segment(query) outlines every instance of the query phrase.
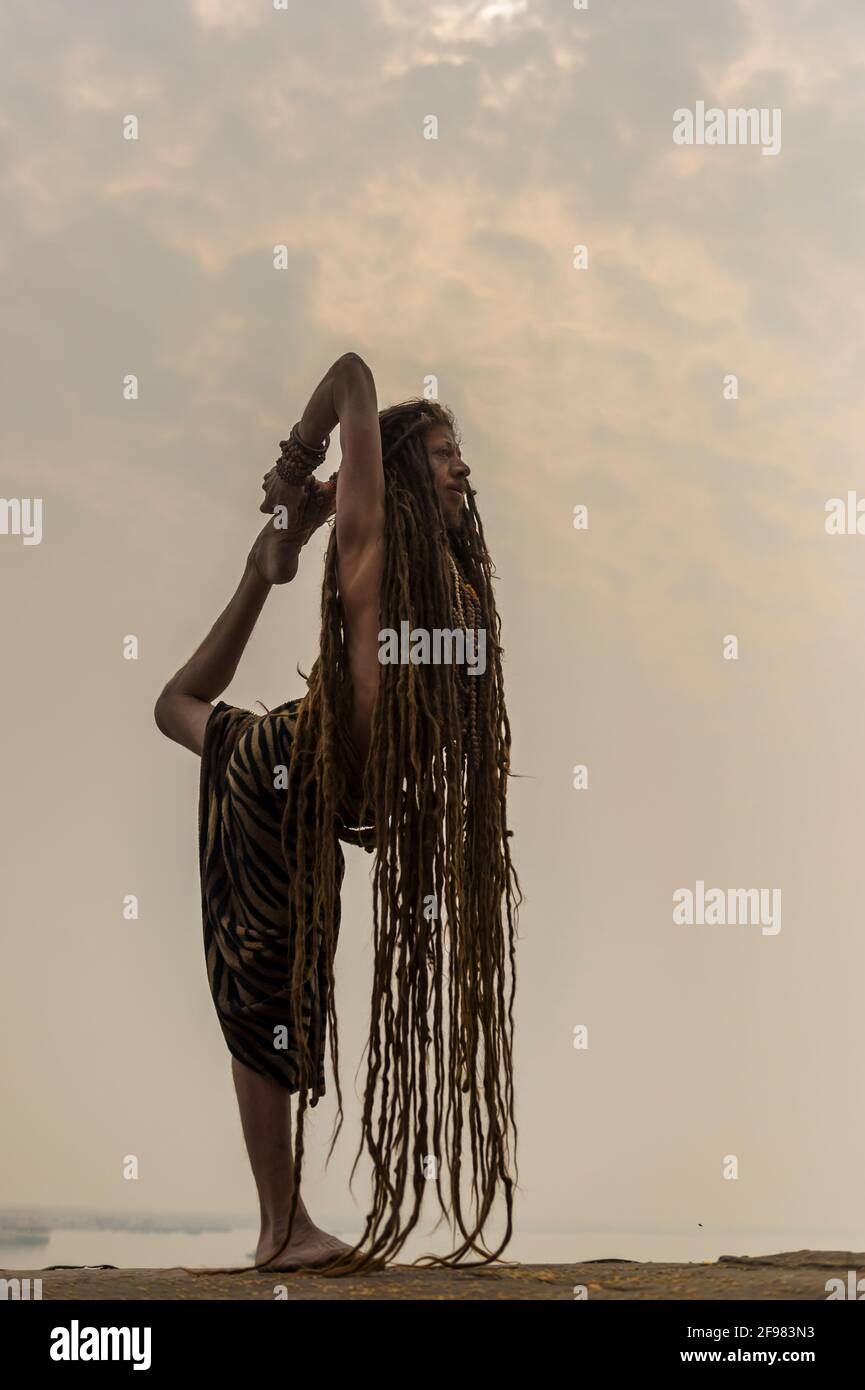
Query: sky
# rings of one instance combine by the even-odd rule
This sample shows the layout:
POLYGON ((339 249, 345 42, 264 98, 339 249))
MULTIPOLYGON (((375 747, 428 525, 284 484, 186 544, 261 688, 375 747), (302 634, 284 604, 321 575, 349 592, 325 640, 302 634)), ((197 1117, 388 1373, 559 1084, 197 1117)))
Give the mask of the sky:
MULTIPOLYGON (((862 905, 864 537, 826 533, 826 502, 865 488, 861 462, 865 11, 855 0, 605 0, 355 0, 177 0, 8 3, 1 17, 2 497, 43 499, 40 544, 2 533, 4 1029, 2 1202, 233 1211, 255 1203, 228 1066, 203 967, 197 856, 197 759, 158 734, 152 703, 230 599, 259 526, 260 480, 326 367, 347 350, 370 364, 382 405, 421 393, 430 376, 455 413, 497 571, 513 738, 512 845, 523 888, 517 993, 518 1224, 525 1230, 814 1227, 863 1249, 862 905), (673 893, 697 886, 781 890, 782 928, 673 922, 673 893), (782 146, 675 144, 674 112, 697 105, 781 112, 782 146), (124 895, 139 896, 139 919, 123 919, 124 895), (139 1179, 122 1177, 127 1154, 139 1157, 139 1179)), ((336 980, 347 1126, 326 1172, 334 1089, 315 1113, 306 1169, 312 1215, 346 1225, 365 1213, 365 1183, 345 1188, 357 1141, 371 949, 369 859, 350 849, 336 980)), ((315 652, 324 538, 315 538, 289 588, 273 591, 226 700, 249 708, 298 696, 315 652)))

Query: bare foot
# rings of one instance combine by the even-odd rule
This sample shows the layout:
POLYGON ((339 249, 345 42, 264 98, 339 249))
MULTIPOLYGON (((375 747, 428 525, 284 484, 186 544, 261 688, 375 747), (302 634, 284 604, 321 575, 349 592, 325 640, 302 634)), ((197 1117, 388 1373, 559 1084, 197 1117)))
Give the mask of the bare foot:
MULTIPOLYGON (((339 1257, 347 1253, 352 1247, 310 1223, 295 1230, 287 1243, 283 1243, 267 1261, 264 1269, 289 1271, 300 1266, 313 1267, 322 1267, 333 1262, 339 1257)), ((273 1249, 273 1240, 265 1242, 263 1237, 256 1252, 256 1262, 266 1258, 268 1248, 273 1249)))

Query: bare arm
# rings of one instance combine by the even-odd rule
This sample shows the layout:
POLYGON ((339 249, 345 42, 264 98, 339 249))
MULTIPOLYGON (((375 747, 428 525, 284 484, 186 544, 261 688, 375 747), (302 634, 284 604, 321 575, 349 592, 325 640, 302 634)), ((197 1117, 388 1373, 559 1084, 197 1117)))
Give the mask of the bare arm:
POLYGON ((356 354, 347 354, 343 360, 344 366, 335 383, 334 399, 339 419, 342 457, 337 487, 337 544, 341 561, 346 561, 357 550, 362 551, 379 541, 384 531, 385 493, 376 387, 371 370, 356 354))
POLYGON ((352 686, 351 734, 363 759, 368 752, 373 711, 377 697, 381 670, 378 660, 378 633, 380 626, 380 594, 384 563, 385 492, 377 398, 373 375, 364 362, 353 354, 348 354, 333 393, 339 418, 342 459, 337 487, 336 520, 339 589, 345 621, 347 654, 352 686))
MULTIPOLYGON (((353 690, 352 735, 359 750, 365 755, 368 745, 371 717, 379 685, 378 643, 380 592, 384 554, 385 492, 376 388, 371 370, 357 353, 347 352, 334 363, 314 391, 300 421, 300 434, 307 443, 317 443, 339 425, 342 457, 336 492, 336 530, 339 588, 346 625, 346 643, 353 690)), ((279 500, 278 488, 273 499, 279 500)))
POLYGON ((358 354, 349 351, 334 363, 314 391, 299 422, 301 437, 310 444, 317 443, 339 425, 342 457, 337 486, 336 523, 337 543, 341 559, 346 559, 352 551, 365 548, 382 534, 384 523, 384 483, 376 390, 371 370, 358 354))

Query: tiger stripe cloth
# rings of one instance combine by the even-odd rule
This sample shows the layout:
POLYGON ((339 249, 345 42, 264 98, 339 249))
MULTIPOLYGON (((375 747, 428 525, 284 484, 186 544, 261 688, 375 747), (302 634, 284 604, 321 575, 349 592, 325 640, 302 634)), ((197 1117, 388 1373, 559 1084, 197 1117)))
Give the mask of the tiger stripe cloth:
MULTIPOLYGON (((263 715, 217 701, 206 723, 201 759, 199 801, 199 850, 205 956, 209 985, 229 1053, 256 1072, 269 1076, 293 1094, 299 1089, 299 1060, 291 1010, 288 894, 291 874, 300 870, 284 860, 281 831, 286 797, 285 783, 299 701, 295 698, 263 715)), ((327 1020, 327 985, 323 953, 303 984, 302 1016, 318 1080, 311 1085, 310 1106, 325 1092, 324 1070, 327 1020)), ((344 875, 344 857, 337 843, 338 888, 344 875)))

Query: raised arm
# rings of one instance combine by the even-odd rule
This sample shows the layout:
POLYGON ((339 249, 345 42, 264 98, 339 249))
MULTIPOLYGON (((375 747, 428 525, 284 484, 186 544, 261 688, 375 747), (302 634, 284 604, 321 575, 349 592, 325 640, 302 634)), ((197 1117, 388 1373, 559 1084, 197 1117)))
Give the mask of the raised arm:
MULTIPOLYGON (((339 587, 346 628, 346 641, 353 696, 352 735, 362 756, 368 749, 372 713, 379 685, 378 643, 380 595, 384 553, 385 493, 376 387, 371 370, 359 355, 349 351, 334 363, 317 386, 299 422, 300 437, 310 444, 317 444, 339 424, 342 459, 339 469, 336 497, 336 530, 339 587)), ((271 497, 279 503, 279 486, 275 486, 271 497)))
POLYGON ((341 560, 347 560, 354 551, 365 549, 382 535, 384 524, 384 484, 376 389, 371 369, 357 353, 347 352, 334 362, 312 394, 299 422, 300 436, 310 444, 317 443, 338 427, 342 459, 337 483, 336 522, 337 543, 341 560))
POLYGON ((353 553, 377 543, 384 533, 385 493, 376 387, 371 370, 358 355, 350 353, 345 355, 334 385, 334 401, 339 420, 342 458, 337 485, 336 518, 337 544, 341 562, 347 561, 353 553))
POLYGON ((380 593, 384 562, 385 491, 376 387, 369 367, 355 354, 346 354, 334 384, 334 402, 339 421, 342 458, 337 485, 336 508, 336 531, 340 598, 345 619, 346 647, 352 686, 351 733, 359 752, 364 760, 369 749, 372 715, 378 692, 381 669, 378 659, 378 634, 380 627, 380 593))

